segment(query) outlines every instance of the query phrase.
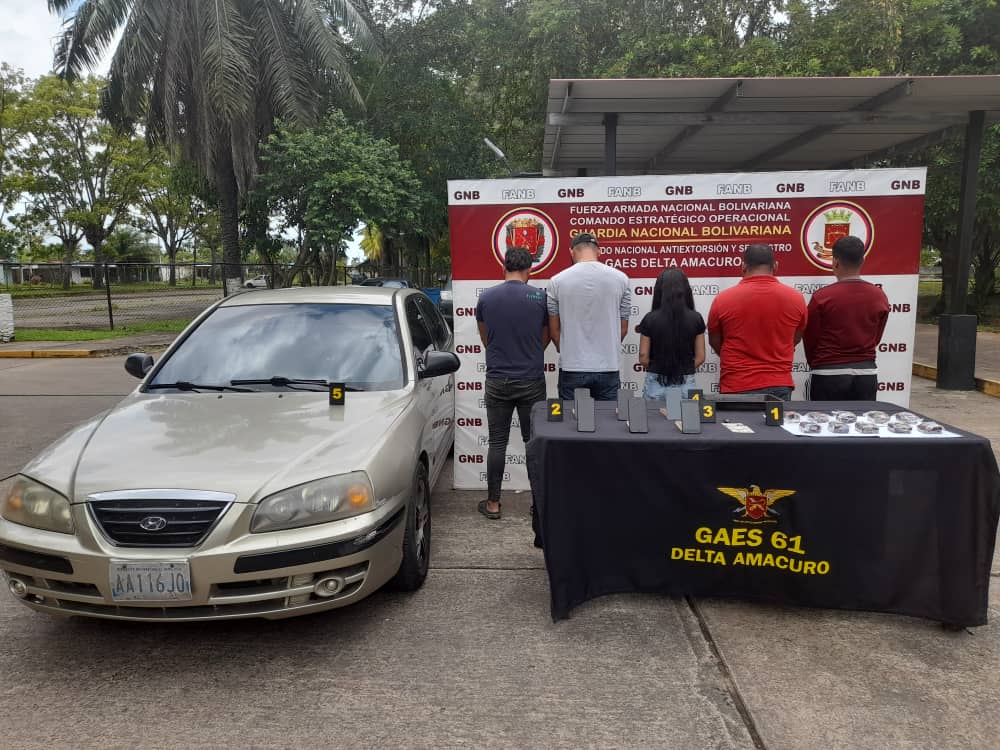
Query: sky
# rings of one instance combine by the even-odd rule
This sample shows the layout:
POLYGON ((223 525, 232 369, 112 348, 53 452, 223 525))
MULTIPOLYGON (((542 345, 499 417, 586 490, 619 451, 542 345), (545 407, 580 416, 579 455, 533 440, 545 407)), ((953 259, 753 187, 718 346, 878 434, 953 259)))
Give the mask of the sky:
MULTIPOLYGON (((46 0, 0 0, 0 62, 5 62, 12 67, 22 69, 27 76, 33 78, 50 72, 52 67, 54 42, 62 27, 61 18, 48 12, 46 0)), ((364 257, 359 245, 359 236, 355 236, 349 244, 348 255, 357 261, 364 257)), ((114 41, 100 65, 93 72, 101 75, 107 72, 114 47, 114 41)))
POLYGON ((48 12, 46 0, 0 0, 0 60, 15 68, 20 68, 31 78, 51 72, 54 41, 62 26, 59 17, 48 12))

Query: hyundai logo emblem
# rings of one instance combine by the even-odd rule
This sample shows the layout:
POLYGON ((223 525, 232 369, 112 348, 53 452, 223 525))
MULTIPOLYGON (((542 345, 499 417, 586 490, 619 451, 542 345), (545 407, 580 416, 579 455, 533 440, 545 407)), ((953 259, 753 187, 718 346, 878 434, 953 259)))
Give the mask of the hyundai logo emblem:
POLYGON ((139 525, 144 531, 155 532, 164 529, 168 524, 167 520, 160 516, 148 516, 139 521, 139 525))

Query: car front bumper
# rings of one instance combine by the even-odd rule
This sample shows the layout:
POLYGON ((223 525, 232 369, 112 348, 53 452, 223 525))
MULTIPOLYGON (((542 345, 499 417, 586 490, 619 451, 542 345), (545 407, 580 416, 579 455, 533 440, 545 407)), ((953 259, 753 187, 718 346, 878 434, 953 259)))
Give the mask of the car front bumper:
POLYGON ((128 548, 112 545, 95 526, 83 504, 74 506, 75 535, 43 531, 0 520, 0 565, 12 594, 30 608, 54 614, 142 621, 218 620, 257 617, 277 619, 349 605, 373 593, 395 575, 401 562, 406 504, 397 502, 362 516, 290 531, 255 534, 240 533, 247 528, 255 506, 234 504, 206 540, 197 548, 128 548), (190 567, 192 598, 187 601, 153 602, 114 602, 109 577, 111 560, 146 562, 186 560, 190 567), (340 585, 336 593, 322 597, 317 591, 319 581, 335 578, 340 585))

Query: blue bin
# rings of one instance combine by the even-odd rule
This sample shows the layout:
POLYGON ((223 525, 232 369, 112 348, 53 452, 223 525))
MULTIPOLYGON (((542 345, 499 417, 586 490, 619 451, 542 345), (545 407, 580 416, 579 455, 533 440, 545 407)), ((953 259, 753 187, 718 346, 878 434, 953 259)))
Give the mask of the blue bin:
POLYGON ((422 290, 430 299, 434 304, 436 306, 440 304, 441 292, 441 288, 423 288, 422 290))

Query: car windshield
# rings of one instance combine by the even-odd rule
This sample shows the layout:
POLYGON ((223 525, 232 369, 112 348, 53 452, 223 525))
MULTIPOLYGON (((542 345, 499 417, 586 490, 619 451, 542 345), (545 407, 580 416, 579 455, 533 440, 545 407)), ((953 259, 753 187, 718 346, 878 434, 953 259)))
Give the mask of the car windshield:
MULTIPOLYGON (((360 390, 391 390, 403 387, 404 379, 399 339, 394 308, 390 306, 347 304, 264 304, 218 308, 193 331, 167 360, 149 385, 163 387, 176 382, 226 386, 234 380, 268 380, 274 377, 344 383, 347 387, 360 390)), ((265 390, 279 387, 265 384, 253 386, 265 390)))

